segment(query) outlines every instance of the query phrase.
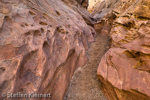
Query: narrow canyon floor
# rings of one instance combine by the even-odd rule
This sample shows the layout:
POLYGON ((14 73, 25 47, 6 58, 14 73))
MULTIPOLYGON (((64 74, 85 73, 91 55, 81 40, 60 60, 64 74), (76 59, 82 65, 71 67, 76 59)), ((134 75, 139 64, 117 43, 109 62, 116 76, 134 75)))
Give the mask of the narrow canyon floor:
POLYGON ((68 90, 64 99, 65 100, 107 100, 101 90, 100 84, 102 83, 98 80, 98 79, 96 75, 97 69, 102 56, 104 55, 109 48, 110 43, 109 42, 109 36, 103 35, 99 33, 98 35, 97 33, 96 41, 90 44, 90 49, 88 53, 89 55, 89 60, 85 66, 81 69, 78 69, 75 73, 70 83, 68 90))

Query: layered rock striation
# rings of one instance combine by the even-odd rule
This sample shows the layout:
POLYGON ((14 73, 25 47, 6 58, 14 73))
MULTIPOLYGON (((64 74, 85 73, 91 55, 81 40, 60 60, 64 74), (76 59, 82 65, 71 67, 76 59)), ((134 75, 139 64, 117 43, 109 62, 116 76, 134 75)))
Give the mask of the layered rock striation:
MULTIPOLYGON (((35 99, 62 100, 66 92, 71 78, 77 68, 85 65, 88 59, 86 53, 88 49, 88 44, 93 41, 96 34, 93 28, 85 23, 85 19, 90 23, 92 23, 90 16, 81 5, 85 6, 85 5, 77 3, 79 6, 71 4, 71 1, 67 1, 67 2, 59 0, 0 0, 0 78, 0 94, 4 93, 15 93, 20 92, 26 94, 35 92, 33 93, 51 94, 51 98, 27 98, 30 99, 35 99), (79 14, 81 13, 85 16, 84 18, 79 14)), ((23 100, 23 98, 10 98, 6 97, 4 98, 0 95, 0 100, 4 99, 7 100, 16 100, 18 99, 23 100)))

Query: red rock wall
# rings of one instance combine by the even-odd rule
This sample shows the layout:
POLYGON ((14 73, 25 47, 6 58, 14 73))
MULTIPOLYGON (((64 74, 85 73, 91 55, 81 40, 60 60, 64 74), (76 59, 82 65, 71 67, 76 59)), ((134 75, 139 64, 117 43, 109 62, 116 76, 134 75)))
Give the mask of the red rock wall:
MULTIPOLYGON (((87 61, 86 49, 88 51, 88 43, 94 41, 93 35, 95 34, 94 29, 88 26, 85 22, 82 16, 71 7, 66 5, 65 3, 60 0, 1 0, 0 3, 0 93, 15 93, 19 92, 24 93, 32 93, 30 92, 39 93, 51 93, 51 98, 44 98, 50 100, 62 100, 68 87, 71 78, 75 71, 78 67, 82 67, 87 61)), ((23 98, 5 98, 15 100, 19 99, 23 100, 23 98)), ((91 19, 87 15, 87 19, 91 19)), ((0 96, 0 100, 2 100, 2 96, 0 96)), ((37 100, 42 98, 36 98, 37 100)), ((74 8, 79 9, 75 7, 75 5, 74 8)))
POLYGON ((101 60, 97 73, 98 77, 102 82, 102 89, 105 94, 106 98, 107 96, 109 100, 150 100, 150 47, 150 38, 149 34, 150 30, 150 15, 149 17, 150 12, 149 8, 150 6, 150 2, 147 0, 136 0, 130 1, 132 0, 123 1, 125 0, 120 0, 115 4, 113 9, 112 10, 113 13, 117 16, 116 20, 114 20, 110 33, 111 38, 112 38, 110 50, 105 54, 101 60))

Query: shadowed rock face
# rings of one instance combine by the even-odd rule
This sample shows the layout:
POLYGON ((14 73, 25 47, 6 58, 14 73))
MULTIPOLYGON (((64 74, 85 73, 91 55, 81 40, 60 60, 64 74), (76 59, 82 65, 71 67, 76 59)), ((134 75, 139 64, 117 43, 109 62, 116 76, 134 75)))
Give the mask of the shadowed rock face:
POLYGON ((81 6, 87 9, 88 5, 88 0, 77 0, 78 3, 82 5, 81 6))
POLYGON ((130 0, 124 1, 126 0, 119 0, 113 7, 112 12, 117 16, 116 20, 114 20, 112 28, 110 34, 112 39, 111 44, 112 42, 111 47, 109 51, 105 54, 101 60, 97 73, 98 77, 102 82, 102 89, 105 94, 106 98, 107 96, 109 100, 150 100, 150 34, 149 36, 150 28, 150 15, 149 17, 150 12, 149 8, 150 6, 150 2, 146 0, 130 0))
MULTIPOLYGON (((82 67, 87 61, 86 49, 88 51, 88 43, 94 41, 93 35, 95 34, 94 30, 89 26, 85 23, 83 17, 73 8, 80 9, 83 7, 78 8, 75 6, 66 6, 71 5, 70 1, 67 5, 60 0, 1 0, 0 3, 0 78, 0 93, 15 93, 19 92, 24 93, 32 93, 30 92, 39 93, 51 93, 51 98, 45 98, 51 100, 62 100, 66 91, 71 78, 75 71, 78 67, 82 67)), ((83 13, 81 9, 81 11, 88 20, 89 16, 83 13)), ((23 99, 24 98, 8 98, 16 100, 19 99, 23 99)), ((3 98, 0 95, 0 100, 3 98)), ((37 100, 42 98, 36 98, 37 100)))
POLYGON ((82 6, 83 8, 87 9, 89 4, 88 1, 89 0, 62 0, 63 2, 70 3, 77 6, 78 5, 82 6))

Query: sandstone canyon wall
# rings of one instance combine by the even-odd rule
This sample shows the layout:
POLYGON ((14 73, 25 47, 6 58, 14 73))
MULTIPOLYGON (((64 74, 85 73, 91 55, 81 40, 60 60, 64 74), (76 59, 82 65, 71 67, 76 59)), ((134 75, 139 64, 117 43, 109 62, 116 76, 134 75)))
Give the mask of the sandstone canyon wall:
MULTIPOLYGON (((0 0, 0 94, 5 93, 15 93, 19 92, 24 93, 51 93, 51 98, 30 98, 31 99, 35 99, 62 100, 66 92, 69 83, 71 78, 75 71, 78 67, 82 67, 86 63, 88 59, 86 53, 88 49, 88 43, 94 41, 95 32, 93 28, 85 23, 84 19, 90 23, 92 23, 91 16, 83 7, 86 8, 87 6, 86 0, 82 0, 80 5, 79 0, 76 1, 72 0, 38 0, 0 0), (75 2, 73 4, 70 2, 75 2)), ((0 96, 0 100, 23 100, 23 98, 9 98, 0 96)), ((24 98, 24 100, 29 99, 29 98, 24 98)))
POLYGON ((95 7, 97 7, 96 3, 97 4, 98 4, 102 1, 104 0, 89 0, 89 4, 90 4, 88 7, 88 11, 91 12, 93 11, 95 7))
POLYGON ((102 83, 101 89, 109 100, 150 100, 150 35, 149 37, 150 29, 150 0, 96 0, 88 11, 92 11, 90 15, 86 10, 89 4, 87 0, 0 0, 0 94, 4 93, 15 93, 20 92, 25 94, 28 93, 50 93, 52 98, 13 98, 3 97, 0 95, 0 100, 35 100, 33 99, 40 100, 63 100, 69 85, 70 80, 77 68, 81 68, 88 62, 88 57, 89 43, 95 41, 96 32, 102 35, 110 35, 111 45, 109 50, 103 57, 98 67, 97 74, 98 77, 102 83))
MULTIPOLYGON (((93 13, 98 14, 94 16, 97 18, 103 16, 105 17, 107 14, 107 12, 111 12, 116 15, 116 19, 113 22, 112 27, 110 32, 111 40, 111 47, 107 53, 102 58, 97 71, 97 75, 100 80, 102 83, 102 90, 105 94, 106 97, 110 100, 150 100, 150 34, 149 36, 150 30, 150 1, 148 0, 119 0, 113 3, 111 0, 109 0, 109 4, 114 4, 108 7, 104 7, 101 11, 97 10, 96 9, 93 13)), ((100 9, 100 6, 96 7, 100 9)))

